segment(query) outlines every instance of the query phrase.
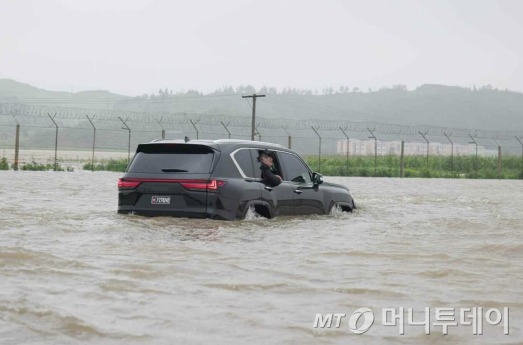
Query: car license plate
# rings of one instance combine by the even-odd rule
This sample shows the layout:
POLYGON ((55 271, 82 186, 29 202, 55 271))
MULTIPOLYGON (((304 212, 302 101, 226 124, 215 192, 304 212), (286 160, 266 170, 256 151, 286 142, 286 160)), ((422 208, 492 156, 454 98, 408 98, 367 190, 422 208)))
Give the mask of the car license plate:
POLYGON ((171 197, 169 196, 152 196, 151 200, 151 204, 170 204, 171 197))

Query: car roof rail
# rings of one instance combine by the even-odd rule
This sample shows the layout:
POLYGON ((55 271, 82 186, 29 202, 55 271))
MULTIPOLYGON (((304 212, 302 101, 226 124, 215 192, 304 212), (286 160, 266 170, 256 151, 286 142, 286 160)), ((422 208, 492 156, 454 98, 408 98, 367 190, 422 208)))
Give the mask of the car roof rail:
POLYGON ((233 143, 255 143, 259 145, 266 145, 274 147, 285 148, 283 145, 274 143, 258 141, 254 141, 241 139, 218 139, 213 141, 218 144, 233 143))
POLYGON ((258 146, 262 146, 267 149, 274 148, 284 148, 286 147, 280 144, 267 142, 246 140, 242 139, 200 139, 192 140, 187 137, 183 139, 153 139, 148 143, 177 143, 200 144, 255 144, 258 146))

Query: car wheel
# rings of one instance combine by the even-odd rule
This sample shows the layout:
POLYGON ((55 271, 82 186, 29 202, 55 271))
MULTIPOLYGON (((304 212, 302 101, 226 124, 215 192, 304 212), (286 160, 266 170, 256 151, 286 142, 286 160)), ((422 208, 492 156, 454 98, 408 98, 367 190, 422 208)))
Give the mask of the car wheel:
POLYGON ((244 219, 249 220, 255 219, 258 218, 271 218, 268 208, 263 205, 255 204, 257 205, 250 205, 246 211, 244 218, 244 219))
POLYGON ((335 203, 331 208, 330 212, 329 213, 330 215, 334 215, 334 216, 342 214, 344 211, 342 207, 337 203, 335 203))
POLYGON ((331 215, 340 215, 346 213, 352 213, 353 209, 353 208, 345 204, 334 203, 329 213, 331 215))

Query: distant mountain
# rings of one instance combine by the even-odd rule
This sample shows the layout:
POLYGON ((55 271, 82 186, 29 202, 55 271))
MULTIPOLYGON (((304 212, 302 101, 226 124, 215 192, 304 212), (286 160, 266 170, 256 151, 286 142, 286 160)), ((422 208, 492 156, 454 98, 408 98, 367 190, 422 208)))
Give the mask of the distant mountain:
MULTIPOLYGON (((507 130, 523 129, 523 94, 509 91, 501 91, 487 87, 469 89, 460 87, 437 85, 423 85, 412 91, 408 91, 403 87, 384 88, 378 91, 362 92, 357 90, 349 92, 347 88, 337 92, 330 90, 325 94, 314 94, 310 91, 288 90, 279 93, 258 91, 267 94, 265 98, 259 99, 257 103, 257 114, 269 118, 310 119, 345 119, 355 121, 377 121, 395 124, 416 125, 432 125, 446 127, 507 130)), ((150 111, 187 112, 210 114, 249 115, 251 107, 237 94, 232 93, 229 88, 229 98, 222 91, 205 96, 194 92, 189 96, 184 94, 174 95, 164 92, 160 95, 132 98, 120 101, 116 106, 121 109, 150 111)))
POLYGON ((403 89, 388 89, 367 93, 358 93, 340 94, 320 96, 323 100, 324 104, 354 111, 356 117, 360 111, 361 117, 374 119, 378 121, 396 124, 417 125, 432 125, 448 127, 507 130, 523 129, 523 94, 506 91, 500 91, 488 88, 474 89, 436 85, 424 85, 412 91, 407 91, 403 89))
POLYGON ((49 105, 86 108, 107 109, 111 109, 118 102, 129 97, 111 93, 107 91, 86 91, 74 93, 69 92, 51 91, 37 88, 30 85, 7 79, 0 79, 0 101, 9 102, 25 103, 35 105, 49 105))
POLYGON ((507 130, 523 130, 523 93, 496 90, 488 86, 470 89, 452 86, 434 85, 423 85, 412 91, 408 91, 405 87, 397 86, 376 91, 362 92, 354 87, 351 92, 347 86, 338 90, 326 89, 320 94, 307 90, 284 89, 280 92, 273 88, 263 88, 256 91, 252 86, 226 87, 210 94, 205 95, 193 90, 183 93, 174 93, 168 90, 159 90, 158 94, 133 97, 118 95, 105 91, 89 91, 76 93, 47 91, 11 80, 0 79, 0 101, 23 102, 34 104, 55 105, 86 108, 183 113, 196 113, 214 115, 248 116, 251 112, 249 101, 241 98, 241 94, 262 93, 267 97, 258 99, 257 106, 257 115, 268 118, 307 119, 345 119, 355 121, 377 121, 395 124, 416 125, 432 125, 448 127, 507 130))

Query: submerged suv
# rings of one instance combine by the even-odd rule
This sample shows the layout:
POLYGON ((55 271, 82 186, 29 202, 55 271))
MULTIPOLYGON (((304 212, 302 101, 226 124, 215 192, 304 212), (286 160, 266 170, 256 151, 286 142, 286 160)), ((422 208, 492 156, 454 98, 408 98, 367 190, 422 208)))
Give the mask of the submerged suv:
POLYGON ((249 209, 262 216, 269 218, 285 215, 312 214, 328 214, 334 209, 350 212, 357 207, 347 187, 330 183, 324 183, 321 175, 313 172, 295 152, 280 145, 262 142, 239 140, 156 140, 148 143, 138 145, 136 152, 123 177, 118 180, 119 195, 118 202, 118 213, 129 213, 147 216, 164 215, 170 216, 221 219, 231 220, 244 218, 249 209), (264 183, 261 177, 259 157, 261 152, 268 152, 272 154, 276 173, 282 177, 283 182, 277 186, 273 187, 264 183))

